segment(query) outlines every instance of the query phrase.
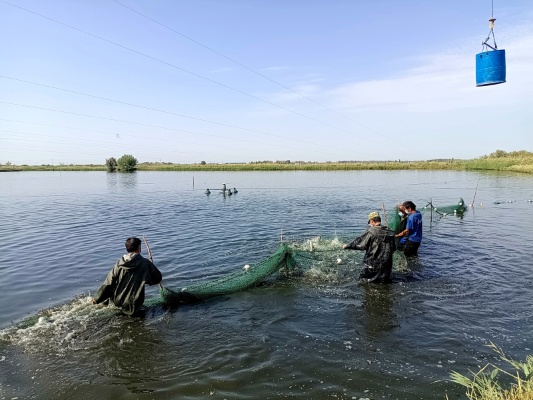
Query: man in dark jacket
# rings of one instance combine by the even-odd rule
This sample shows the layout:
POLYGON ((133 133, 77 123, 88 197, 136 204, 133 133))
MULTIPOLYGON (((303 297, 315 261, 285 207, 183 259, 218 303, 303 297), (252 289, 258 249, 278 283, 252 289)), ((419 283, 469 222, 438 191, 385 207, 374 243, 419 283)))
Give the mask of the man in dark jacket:
POLYGON ((381 219, 378 212, 373 212, 368 215, 368 223, 370 226, 364 234, 356 238, 349 244, 344 244, 342 249, 362 250, 366 251, 363 261, 364 267, 359 279, 361 279, 367 282, 382 283, 390 283, 392 280, 392 272, 393 254, 396 248, 394 232, 387 228, 381 225, 381 219))
POLYGON ((162 279, 162 274, 152 262, 146 259, 141 256, 141 240, 135 237, 127 238, 125 245, 128 252, 119 260, 108 274, 105 281, 96 294, 93 299, 93 303, 98 304, 109 300, 127 315, 133 315, 140 310, 143 304, 145 296, 145 284, 152 285, 161 283, 162 279))

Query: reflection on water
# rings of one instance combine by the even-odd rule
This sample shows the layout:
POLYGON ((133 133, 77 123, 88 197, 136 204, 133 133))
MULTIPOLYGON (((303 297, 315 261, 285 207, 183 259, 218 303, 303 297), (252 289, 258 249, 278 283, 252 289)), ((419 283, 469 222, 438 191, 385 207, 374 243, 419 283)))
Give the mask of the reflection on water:
MULTIPOLYGON (((447 380, 452 369, 464 373, 494 356, 483 346, 492 340, 514 358, 523 359, 530 351, 531 292, 533 244, 529 237, 533 211, 533 177, 525 175, 430 171, 410 173, 404 171, 300 172, 290 173, 87 173, 34 173, 0 174, 0 215, 3 233, 0 266, 4 279, 0 280, 0 398, 175 398, 266 399, 379 398, 409 400, 459 397, 464 391, 447 380), (298 274, 284 276, 247 291, 180 308, 149 307, 145 318, 127 319, 113 309, 91 305, 87 296, 98 288, 115 261, 122 255, 125 237, 146 235, 166 287, 175 288, 212 279, 265 259, 277 249, 281 232, 302 248, 302 257, 310 264, 298 274), (393 205, 398 198, 410 198, 417 204, 452 205, 462 196, 468 202, 479 182, 476 201, 485 204, 459 218, 451 215, 431 220, 431 214, 424 214, 424 239, 417 258, 407 260, 395 254, 394 284, 381 286, 357 284, 363 253, 341 251, 341 244, 363 232, 367 215, 383 203, 393 205), (240 189, 236 196, 204 195, 204 187, 219 187, 221 182, 231 182, 240 189), (193 178, 202 189, 192 191, 193 178), (504 197, 514 202, 493 204, 504 197)), ((146 298, 157 296, 158 288, 149 287, 146 298)))
POLYGON ((120 172, 107 172, 106 177, 107 185, 109 189, 115 189, 119 188, 124 189, 132 189, 137 186, 137 182, 138 176, 136 171, 124 173, 120 172))
POLYGON ((361 284, 362 296, 362 307, 364 312, 363 325, 366 336, 369 341, 377 341, 382 335, 392 331, 398 326, 393 308, 394 306, 394 294, 397 289, 391 285, 375 285, 361 284))

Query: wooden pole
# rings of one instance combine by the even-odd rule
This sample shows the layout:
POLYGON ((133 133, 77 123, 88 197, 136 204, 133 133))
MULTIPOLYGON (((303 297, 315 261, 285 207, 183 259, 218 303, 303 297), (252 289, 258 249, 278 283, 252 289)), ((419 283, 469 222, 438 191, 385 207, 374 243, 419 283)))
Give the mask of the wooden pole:
POLYGON ((387 227, 389 226, 387 218, 385 209, 384 204, 383 202, 382 204, 382 208, 385 220, 387 227))
POLYGON ((474 207, 474 204, 477 193, 477 191, 479 183, 479 177, 478 179, 478 183, 477 183, 474 195, 471 206, 474 207))
POLYGON ((433 213, 433 209, 432 198, 430 198, 430 211, 431 209, 430 218, 430 228, 432 225, 433 213))
MULTIPOLYGON (((147 249, 149 256, 150 260, 152 263, 153 265, 153 259, 151 250, 146 239, 144 235, 143 236, 143 240, 147 249)), ((162 284, 160 282, 159 284, 160 288, 163 288, 162 284)))

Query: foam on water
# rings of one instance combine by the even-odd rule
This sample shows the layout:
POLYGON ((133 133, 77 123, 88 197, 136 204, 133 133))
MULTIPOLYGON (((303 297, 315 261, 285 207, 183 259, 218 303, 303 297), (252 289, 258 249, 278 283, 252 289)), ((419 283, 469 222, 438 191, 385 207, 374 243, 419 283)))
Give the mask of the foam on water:
MULTIPOLYGON (((0 339, 5 340, 31 350, 48 348, 60 353, 81 347, 93 346, 90 336, 101 325, 120 312, 114 306, 93 305, 90 296, 80 296, 65 304, 43 310, 13 326, 0 331, 0 339)), ((301 276, 301 284, 315 286, 344 284, 356 280, 360 269, 364 252, 360 251, 347 251, 342 249, 342 242, 338 237, 324 238, 318 236, 298 242, 294 242, 290 246, 295 252, 299 273, 292 272, 291 276, 301 276)), ((405 272, 407 263, 402 253, 396 251, 394 259, 394 270, 405 272)), ((147 305, 157 305, 161 302, 148 300, 147 305)))
POLYGON ((29 350, 37 350, 52 349, 57 353, 62 353, 80 347, 86 347, 91 345, 91 341, 86 338, 111 317, 119 312, 114 306, 93 305, 90 297, 78 297, 68 303, 49 309, 43 310, 13 326, 0 331, 0 339, 5 340, 29 350))
MULTIPOLYGON (((319 236, 299 242, 294 243, 290 246, 295 252, 295 256, 298 265, 303 271, 303 276, 305 280, 315 283, 327 283, 331 284, 340 283, 346 283, 348 275, 357 276, 363 266, 362 262, 364 255, 364 251, 355 251, 341 249, 344 243, 339 237, 325 238, 319 236)), ((396 251, 393 256, 393 271, 401 273, 410 272, 406 258, 402 252, 396 251)))

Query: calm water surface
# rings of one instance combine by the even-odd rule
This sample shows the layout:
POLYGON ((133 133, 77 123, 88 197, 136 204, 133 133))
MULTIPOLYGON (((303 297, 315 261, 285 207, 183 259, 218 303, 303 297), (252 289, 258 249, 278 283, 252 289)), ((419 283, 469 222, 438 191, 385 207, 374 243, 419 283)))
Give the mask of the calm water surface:
MULTIPOLYGON (((224 399, 423 399, 464 398, 462 388, 448 381, 451 370, 465 374, 497 359, 485 345, 492 341, 518 360, 533 352, 532 329, 533 234, 533 177, 526 175, 430 171, 421 172, 355 171, 351 172, 272 172, 214 173, 140 172, 132 174, 110 174, 98 172, 25 172, 0 174, 0 305, 0 398, 79 399, 197 399, 201 398, 224 399), (319 237, 332 246, 352 239, 366 229, 366 215, 372 210, 390 209, 399 200, 412 199, 420 209, 432 199, 435 206, 455 204, 461 196, 469 204, 475 202, 462 219, 452 215, 430 221, 430 213, 424 213, 424 239, 418 259, 409 261, 405 270, 395 272, 392 286, 358 285, 356 278, 361 265, 339 265, 338 270, 314 270, 290 279, 281 277, 247 291, 180 308, 149 307, 145 318, 124 318, 111 309, 89 305, 89 295, 95 292, 116 260, 123 254, 125 238, 146 235, 167 287, 179 287, 216 278, 268 257, 278 247, 281 231, 284 239, 304 244, 319 237), (205 188, 219 189, 224 182, 240 192, 227 198, 215 191, 206 197, 205 188), (29 318, 34 324, 20 326, 29 318)), ((147 298, 158 296, 157 288, 147 288, 147 298)))

